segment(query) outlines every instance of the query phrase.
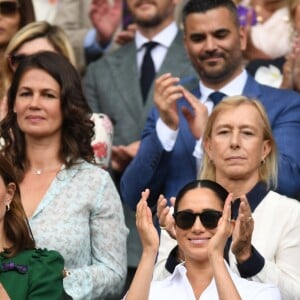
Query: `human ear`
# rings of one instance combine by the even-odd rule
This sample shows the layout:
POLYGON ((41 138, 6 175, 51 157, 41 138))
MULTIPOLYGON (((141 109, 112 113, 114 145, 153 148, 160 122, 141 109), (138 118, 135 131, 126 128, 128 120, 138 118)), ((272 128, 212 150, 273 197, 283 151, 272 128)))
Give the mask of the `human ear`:
POLYGON ((15 193, 16 187, 15 183, 12 182, 8 184, 6 188, 5 202, 6 204, 10 204, 13 198, 15 193))
POLYGON ((270 140, 264 140, 263 143, 263 155, 262 160, 265 160, 266 158, 270 153, 272 149, 271 147, 271 143, 270 140))
POLYGON ((211 143, 209 137, 204 143, 204 147, 203 145, 205 151, 208 156, 208 157, 211 161, 212 159, 211 143))
POLYGON ((240 27, 239 29, 239 33, 241 48, 242 51, 245 51, 247 47, 247 37, 248 39, 247 35, 248 35, 247 31, 245 27, 240 27))

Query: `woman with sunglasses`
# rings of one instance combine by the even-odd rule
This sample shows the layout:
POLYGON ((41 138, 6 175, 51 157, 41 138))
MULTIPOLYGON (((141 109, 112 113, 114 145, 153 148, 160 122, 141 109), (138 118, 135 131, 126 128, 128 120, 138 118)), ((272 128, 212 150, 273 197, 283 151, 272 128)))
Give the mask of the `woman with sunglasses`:
POLYGON ((275 286, 248 281, 237 276, 230 270, 223 257, 224 247, 234 228, 234 223, 231 219, 232 194, 228 194, 222 186, 210 180, 196 180, 183 187, 178 193, 174 208, 174 214, 175 228, 177 241, 184 255, 184 261, 178 265, 172 275, 162 281, 152 281, 153 271, 159 243, 159 236, 152 222, 152 214, 150 209, 147 205, 147 199, 149 195, 149 190, 144 191, 137 207, 136 223, 143 246, 143 253, 135 277, 125 298, 126 300, 155 299, 189 300, 193 299, 228 300, 244 299, 269 300, 281 299, 279 291, 275 286))
MULTIPOLYGON (((277 163, 276 146, 265 110, 259 101, 249 99, 243 96, 235 96, 222 100, 216 107, 209 118, 203 136, 204 154, 200 178, 215 180, 232 193, 234 198, 240 198, 240 201, 236 201, 232 208, 236 223, 230 246, 229 257, 230 267, 243 277, 259 282, 273 283, 279 287, 283 300, 289 300, 300 299, 300 202, 274 192, 270 188, 276 187, 277 175, 277 163)), ((164 208, 167 200, 160 198, 158 206, 160 224, 165 227, 172 228, 172 220, 168 214, 168 208, 164 208)), ((168 237, 163 231, 161 245, 162 249, 161 253, 170 253, 172 247, 168 241, 168 237)), ((156 276, 163 276, 166 270, 164 258, 160 257, 156 276)), ((167 261, 175 263, 178 251, 174 250, 167 261)), ((167 264, 169 273, 175 267, 167 264)))
POLYGON ((34 12, 33 5, 31 0, 10 0, 8 1, 0 1, 0 63, 0 99, 2 99, 5 94, 6 90, 4 86, 3 80, 4 76, 2 74, 3 67, 2 66, 4 60, 5 62, 5 51, 7 46, 9 42, 18 30, 28 24, 35 21, 35 17, 34 12))

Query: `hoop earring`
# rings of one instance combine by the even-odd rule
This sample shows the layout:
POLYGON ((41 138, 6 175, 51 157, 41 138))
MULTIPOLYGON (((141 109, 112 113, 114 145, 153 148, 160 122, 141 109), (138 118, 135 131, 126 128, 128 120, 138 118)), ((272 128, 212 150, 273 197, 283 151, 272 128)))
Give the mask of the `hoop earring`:
POLYGON ((260 163, 262 165, 264 165, 266 161, 264 160, 266 159, 262 159, 260 163))
POLYGON ((10 211, 10 204, 8 202, 6 205, 6 212, 10 211))

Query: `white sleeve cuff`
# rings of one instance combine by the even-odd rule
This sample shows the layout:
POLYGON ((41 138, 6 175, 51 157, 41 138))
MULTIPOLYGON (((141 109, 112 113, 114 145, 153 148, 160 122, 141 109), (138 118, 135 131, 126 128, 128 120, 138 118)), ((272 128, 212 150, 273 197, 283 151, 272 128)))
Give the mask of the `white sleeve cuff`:
POLYGON ((196 158, 196 162, 197 170, 199 170, 200 169, 203 156, 203 151, 204 153, 202 146, 202 138, 200 138, 200 139, 196 141, 195 147, 193 152, 193 156, 196 158))
POLYGON ((169 152, 173 150, 178 134, 179 129, 175 130, 174 130, 170 128, 159 118, 156 124, 156 131, 159 139, 164 149, 164 150, 169 152))

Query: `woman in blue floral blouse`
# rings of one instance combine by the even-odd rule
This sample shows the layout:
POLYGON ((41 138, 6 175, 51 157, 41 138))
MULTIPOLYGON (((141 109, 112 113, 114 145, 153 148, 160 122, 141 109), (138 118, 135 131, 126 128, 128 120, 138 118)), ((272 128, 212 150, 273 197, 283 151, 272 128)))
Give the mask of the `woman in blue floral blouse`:
POLYGON ((125 225, 121 200, 109 174, 95 163, 94 153, 91 145, 94 123, 90 119, 91 112, 84 98, 79 75, 71 63, 65 57, 53 52, 41 52, 23 59, 15 72, 8 95, 8 113, 1 123, 1 133, 4 140, 3 152, 13 162, 19 179, 23 205, 30 222, 37 246, 59 251, 65 259, 65 277, 63 283, 66 296, 75 299, 103 299, 121 291, 126 276, 127 264, 126 242, 128 231, 125 225))

